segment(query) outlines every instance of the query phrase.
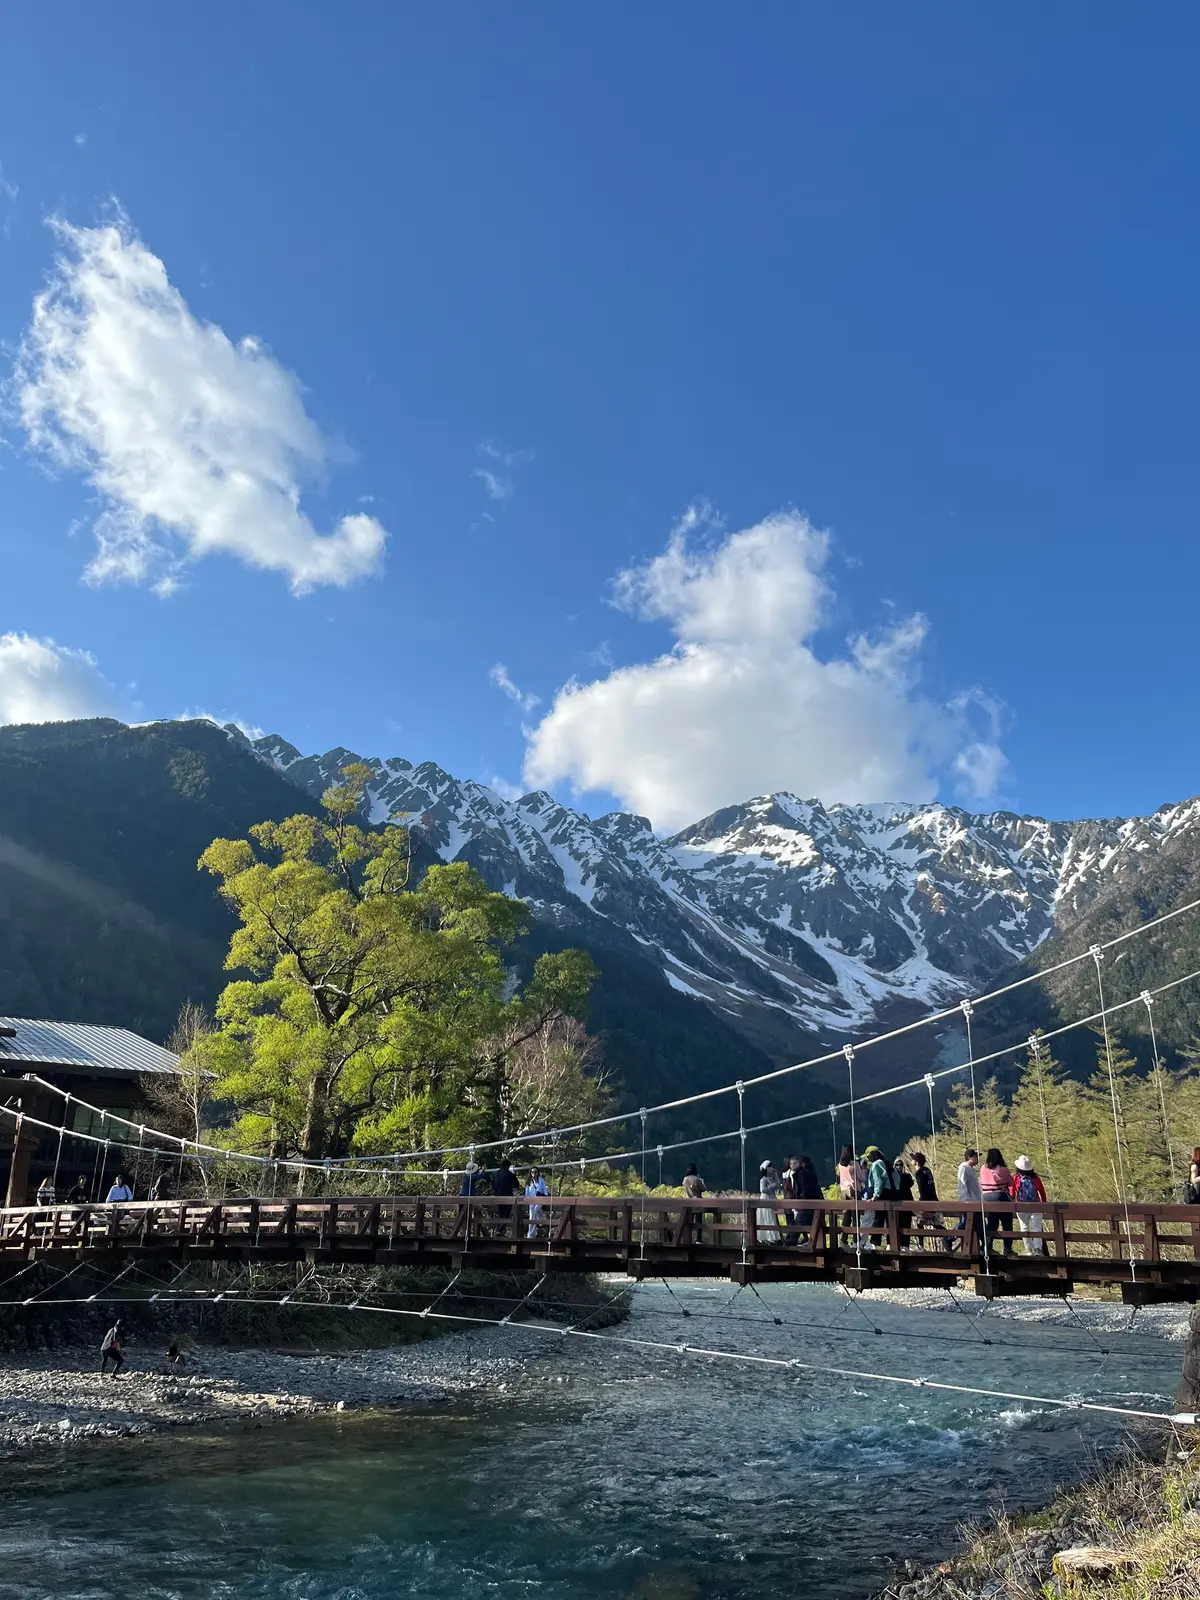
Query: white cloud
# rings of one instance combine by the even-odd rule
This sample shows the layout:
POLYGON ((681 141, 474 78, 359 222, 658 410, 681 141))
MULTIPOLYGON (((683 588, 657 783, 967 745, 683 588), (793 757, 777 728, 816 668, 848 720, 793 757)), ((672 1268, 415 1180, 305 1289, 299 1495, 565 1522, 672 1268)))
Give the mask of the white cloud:
POLYGON ((101 674, 93 657, 84 651, 60 646, 50 639, 38 639, 26 634, 9 633, 0 635, 0 724, 51 722, 120 714, 114 689, 101 674))
POLYGON ((301 483, 320 472, 332 452, 304 408, 300 383, 252 338, 233 343, 219 327, 198 321, 155 257, 123 221, 105 227, 77 228, 59 220, 54 225, 60 250, 47 289, 37 297, 16 368, 17 400, 30 441, 58 464, 85 475, 104 506, 95 526, 97 548, 86 574, 91 581, 154 582, 160 593, 170 593, 184 564, 223 551, 254 567, 284 573, 297 594, 321 584, 344 585, 379 569, 387 536, 379 521, 362 513, 344 516, 331 533, 320 534, 300 508, 301 483))
POLYGON ((957 787, 961 796, 968 801, 975 802, 985 800, 994 795, 1009 767, 1008 758, 997 744, 977 740, 964 748, 954 758, 953 769, 959 781, 957 787))
POLYGON ((476 466, 471 474, 482 482, 490 499, 503 503, 512 497, 515 486, 509 470, 533 460, 533 452, 525 449, 508 450, 489 440, 484 440, 477 447, 477 454, 493 464, 476 466))
POLYGON ((498 662, 489 672, 490 681, 527 714, 540 704, 540 698, 535 694, 523 693, 511 678, 504 664, 498 662))
POLYGON ((504 800, 514 803, 520 799, 526 791, 495 774, 488 781, 486 785, 504 800))
POLYGON ((921 616, 905 618, 876 636, 855 635, 844 654, 821 657, 813 640, 831 612, 833 597, 824 572, 830 538, 796 512, 778 513, 747 529, 719 538, 705 512, 693 510, 673 532, 662 555, 618 575, 613 594, 618 605, 640 617, 667 621, 676 642, 667 654, 584 683, 567 683, 528 739, 524 779, 533 788, 568 781, 578 790, 608 790, 662 829, 674 828, 752 795, 782 789, 831 801, 924 800, 936 795, 938 769, 961 758, 963 781, 997 780, 1003 767, 976 754, 967 698, 940 706, 917 688, 918 658, 928 627, 921 616))
POLYGON ((514 491, 513 481, 488 468, 476 467, 471 474, 482 481, 489 497, 497 501, 504 501, 510 498, 514 491))

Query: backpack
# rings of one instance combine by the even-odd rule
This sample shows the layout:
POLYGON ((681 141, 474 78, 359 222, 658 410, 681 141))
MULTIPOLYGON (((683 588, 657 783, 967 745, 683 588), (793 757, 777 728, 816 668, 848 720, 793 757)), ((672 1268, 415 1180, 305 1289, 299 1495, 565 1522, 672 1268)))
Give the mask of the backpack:
POLYGON ((1200 1185, 1188 1181, 1185 1188, 1185 1204, 1200 1204, 1200 1185))
POLYGON ((1036 1187, 1033 1177, 1029 1174, 1021 1173, 1018 1177, 1016 1199, 1020 1202, 1033 1203, 1038 1199, 1036 1187))

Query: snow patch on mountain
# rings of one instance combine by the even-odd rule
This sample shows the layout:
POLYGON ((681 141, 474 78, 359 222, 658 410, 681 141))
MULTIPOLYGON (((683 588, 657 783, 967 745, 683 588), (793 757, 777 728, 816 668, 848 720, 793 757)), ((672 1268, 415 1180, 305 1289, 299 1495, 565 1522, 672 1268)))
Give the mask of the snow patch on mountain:
MULTIPOLYGON (((583 938, 627 941, 655 961, 672 987, 704 1000, 766 1043, 788 1026, 846 1037, 869 1027, 897 1001, 937 1007, 977 991, 1085 908, 1109 885, 1126 880, 1171 837, 1200 827, 1200 799, 1162 808, 1151 817, 1066 823, 1002 812, 978 815, 940 804, 827 805, 780 792, 723 809, 666 839, 657 838, 646 819, 619 812, 592 819, 537 791, 510 802, 476 781, 459 781, 435 765, 369 759, 368 814, 371 822, 403 821, 439 859, 468 861, 496 888, 523 897, 539 917, 583 938)), ((356 757, 343 749, 308 758, 274 735, 252 742, 257 753, 314 796, 323 792, 356 757)))

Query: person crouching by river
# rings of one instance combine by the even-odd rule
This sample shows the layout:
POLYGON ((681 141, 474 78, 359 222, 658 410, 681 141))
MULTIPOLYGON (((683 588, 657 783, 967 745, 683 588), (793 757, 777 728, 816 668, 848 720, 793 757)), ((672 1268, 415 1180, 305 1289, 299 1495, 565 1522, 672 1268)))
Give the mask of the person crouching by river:
POLYGON ((110 1359, 115 1364, 112 1375, 114 1380, 124 1364, 122 1349, 124 1336, 122 1322, 119 1318, 105 1334, 101 1344, 101 1365, 100 1374, 102 1378, 106 1375, 107 1365, 110 1359))
POLYGON ((1040 1212, 1019 1209, 1022 1203, 1028 1205, 1033 1202, 1045 1204, 1047 1199, 1045 1187, 1029 1155, 1021 1155, 1016 1160, 1015 1171, 1010 1188, 1011 1198, 1018 1203, 1017 1219, 1022 1235, 1026 1254, 1044 1254, 1044 1243, 1042 1239, 1043 1218, 1040 1212))

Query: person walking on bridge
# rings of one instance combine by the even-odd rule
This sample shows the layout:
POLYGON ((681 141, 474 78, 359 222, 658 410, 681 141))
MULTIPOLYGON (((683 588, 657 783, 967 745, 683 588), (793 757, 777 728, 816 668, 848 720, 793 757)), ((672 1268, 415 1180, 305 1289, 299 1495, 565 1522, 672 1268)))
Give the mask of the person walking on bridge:
POLYGON ((107 1204, 131 1202, 134 1197, 132 1188, 128 1185, 123 1174, 118 1174, 108 1193, 106 1200, 107 1204))
MULTIPOLYGON (((545 1179, 538 1168, 530 1168, 528 1181, 524 1190, 525 1197, 530 1200, 549 1196, 549 1190, 545 1179)), ((539 1226, 545 1215, 546 1208, 533 1203, 529 1209, 529 1221, 527 1237, 533 1238, 538 1236, 539 1226)))
MULTIPOLYGON (((515 1194, 518 1182, 517 1176, 509 1159, 503 1158, 491 1180, 492 1195, 502 1198, 509 1198, 515 1194)), ((495 1230, 497 1238, 507 1236, 513 1208, 511 1204, 497 1206, 496 1211, 497 1224, 495 1230)))
MULTIPOLYGON (((862 1199, 866 1182, 866 1168, 856 1157, 852 1146, 848 1144, 842 1147, 837 1164, 837 1178, 840 1197, 854 1206, 862 1199)), ((842 1215, 841 1226, 844 1231, 842 1240, 843 1246, 852 1247, 854 1243, 854 1234, 850 1231, 854 1222, 854 1210, 848 1210, 842 1215)))
MULTIPOLYGON (((973 1148, 967 1148, 957 1170, 957 1197, 959 1201, 976 1206, 981 1203, 981 1189, 978 1171, 979 1153, 973 1148)), ((959 1216, 958 1230, 964 1234, 964 1238, 960 1243, 960 1248, 966 1250, 966 1234, 970 1213, 965 1212, 959 1216)))
MULTIPOLYGON (((1029 1155, 1021 1155, 1016 1160, 1015 1171, 1010 1188, 1011 1198, 1018 1203, 1018 1207, 1035 1202, 1046 1203, 1046 1191, 1029 1155)), ((1042 1237, 1043 1221, 1041 1212, 1019 1209, 1016 1214, 1027 1255, 1044 1255, 1044 1245, 1042 1237)))
POLYGON ((1189 1179, 1185 1193, 1185 1203, 1200 1205, 1200 1146, 1193 1148, 1190 1166, 1189 1179))
MULTIPOLYGON (((935 1176, 923 1151, 915 1151, 911 1158, 917 1198, 921 1202, 938 1202, 938 1197, 935 1176)), ((944 1220, 940 1215, 933 1213, 920 1213, 917 1220, 918 1228, 924 1232, 944 1228, 944 1220)), ((952 1248, 952 1241, 946 1236, 941 1241, 941 1249, 948 1251, 952 1248)), ((921 1250, 926 1247, 923 1239, 919 1241, 921 1250)))
MULTIPOLYGON (((695 1163, 687 1165, 682 1181, 683 1195, 689 1201, 698 1202, 704 1197, 706 1187, 695 1163)), ((702 1228, 703 1211, 693 1214, 692 1236, 695 1243, 703 1243, 702 1228)))
MULTIPOLYGON (((759 1243, 777 1244, 780 1240, 777 1211, 774 1205, 758 1207, 756 1214, 756 1236, 759 1243)), ((760 1163, 759 1196, 770 1201, 778 1200, 782 1192, 777 1170, 769 1159, 760 1163)))
MULTIPOLYGON (((824 1196, 816 1171, 810 1158, 803 1156, 789 1158, 789 1171, 784 1180, 784 1193, 789 1199, 822 1200, 824 1196)), ((788 1215, 792 1228, 788 1235, 788 1242, 792 1244, 808 1244, 814 1220, 814 1209, 809 1208, 801 1210, 791 1210, 788 1215)))
MULTIPOLYGON (((1007 1166, 1002 1152, 996 1147, 989 1147, 979 1176, 982 1198, 985 1205, 993 1205, 1010 1200, 1013 1181, 1013 1175, 1007 1166)), ((986 1212, 985 1228, 989 1244, 993 1242, 1002 1227, 1008 1223, 1008 1218, 998 1211, 990 1210, 986 1212)), ((1014 1243, 1010 1236, 1003 1241, 1003 1252, 1006 1256, 1014 1254, 1014 1243)))
MULTIPOLYGON (((864 1153, 864 1160, 868 1163, 867 1184, 865 1199, 881 1207, 884 1202, 897 1198, 898 1192, 894 1170, 877 1145, 871 1145, 864 1153)), ((872 1208, 863 1218, 864 1238, 863 1249, 887 1248, 887 1239, 878 1240, 870 1230, 883 1227, 886 1222, 886 1211, 872 1208)))

